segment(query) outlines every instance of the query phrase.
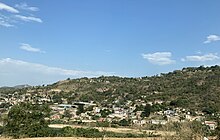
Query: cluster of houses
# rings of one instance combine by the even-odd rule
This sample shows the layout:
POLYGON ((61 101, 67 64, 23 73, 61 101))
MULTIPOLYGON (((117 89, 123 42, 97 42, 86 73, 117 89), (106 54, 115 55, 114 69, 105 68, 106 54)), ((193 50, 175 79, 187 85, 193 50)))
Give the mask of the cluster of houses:
MULTIPOLYGON (((130 120, 131 125, 143 126, 148 124, 159 125, 165 125, 170 122, 176 122, 195 121, 193 120, 199 121, 208 126, 211 130, 215 130, 218 124, 214 121, 207 121, 205 115, 201 112, 196 112, 196 115, 192 115, 188 110, 181 108, 169 109, 152 113, 149 117, 145 118, 141 117, 142 111, 135 111, 136 105, 132 101, 128 101, 123 107, 118 107, 113 104, 111 108, 103 107, 92 102, 84 102, 76 101, 69 104, 67 103, 66 99, 62 99, 62 104, 53 101, 52 94, 58 94, 62 91, 58 89, 53 89, 46 91, 42 89, 37 89, 39 90, 33 89, 34 90, 29 89, 23 94, 16 92, 9 94, 5 95, 0 93, 0 114, 7 114, 10 107, 21 102, 25 102, 29 101, 29 102, 41 104, 46 103, 50 103, 51 113, 50 119, 53 120, 78 121, 86 123, 95 123, 99 121, 106 121, 110 122, 124 120, 130 120), (81 106, 81 111, 78 110, 81 106)), ((155 100, 157 101, 147 103, 151 105, 156 104, 161 104, 164 102, 160 100, 155 100)), ((138 104, 146 105, 146 103, 144 102, 138 100, 138 104)))

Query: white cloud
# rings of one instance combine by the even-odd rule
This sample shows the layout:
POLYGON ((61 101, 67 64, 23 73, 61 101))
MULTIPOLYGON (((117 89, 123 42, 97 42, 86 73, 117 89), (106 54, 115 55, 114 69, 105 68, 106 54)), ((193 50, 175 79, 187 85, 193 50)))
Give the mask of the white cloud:
POLYGON ((22 10, 31 11, 36 12, 34 11, 39 11, 39 8, 37 7, 32 7, 27 5, 27 3, 19 3, 21 4, 16 4, 15 7, 22 10))
POLYGON ((0 19, 0 26, 8 27, 12 27, 15 26, 2 19, 0 19))
POLYGON ((43 21, 39 18, 31 16, 25 16, 19 15, 15 15, 15 17, 23 21, 28 22, 37 22, 42 23, 43 21))
POLYGON ((203 55, 198 55, 186 56, 186 57, 181 59, 181 61, 188 61, 201 62, 210 61, 214 61, 220 59, 220 57, 216 54, 211 53, 203 55))
POLYGON ((46 84, 65 79, 69 77, 71 78, 88 77, 94 77, 104 75, 113 75, 113 73, 104 72, 100 71, 86 71, 72 70, 55 67, 52 67, 40 64, 27 62, 19 60, 17 60, 9 58, 4 58, 6 59, 0 59, 0 78, 1 76, 0 82, 0 86, 6 85, 27 84, 37 85, 42 84, 46 84))
POLYGON ((14 22, 12 19, 9 19, 11 18, 4 15, 0 14, 0 26, 7 27, 11 27, 15 26, 11 23, 14 22))
POLYGON ((42 51, 38 48, 35 48, 28 44, 24 43, 22 43, 20 47, 20 49, 31 52, 35 52, 44 53, 44 51, 42 51))
POLYGON ((9 12, 12 13, 18 13, 20 12, 16 9, 12 7, 0 2, 0 10, 4 10, 9 12))
POLYGON ((205 43, 205 44, 217 41, 220 41, 220 36, 216 35, 209 35, 208 37, 207 35, 207 40, 203 42, 205 43))
POLYGON ((142 56, 143 58, 148 60, 150 63, 158 65, 167 65, 175 63, 175 62, 176 61, 171 59, 172 55, 172 53, 170 52, 155 52, 157 53, 147 54, 142 54, 142 56))
MULTIPOLYGON (((19 21, 28 22, 36 22, 41 23, 43 22, 41 18, 37 17, 34 16, 29 13, 25 13, 32 16, 27 16, 21 15, 22 13, 22 11, 18 11, 18 10, 12 7, 0 2, 0 11, 3 10, 3 11, 7 11, 7 13, 0 13, 0 26, 5 27, 11 27, 16 26, 17 23, 19 23, 19 21), (17 14, 19 13, 21 12, 21 14, 17 14)), ((19 9, 29 11, 27 12, 37 11, 40 9, 36 7, 33 7, 29 6, 25 3, 20 3, 22 4, 16 4, 15 7, 17 7, 19 9)))

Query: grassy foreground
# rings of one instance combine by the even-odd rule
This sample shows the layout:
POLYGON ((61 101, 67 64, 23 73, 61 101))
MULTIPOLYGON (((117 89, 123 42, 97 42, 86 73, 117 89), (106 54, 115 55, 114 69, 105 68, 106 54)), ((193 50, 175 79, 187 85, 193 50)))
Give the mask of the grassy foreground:
MULTIPOLYGON (((101 138, 90 138, 74 137, 46 137, 42 138, 30 138, 16 139, 4 138, 0 138, 0 140, 101 140, 101 138)), ((104 140, 161 140, 161 138, 104 138, 104 140)))

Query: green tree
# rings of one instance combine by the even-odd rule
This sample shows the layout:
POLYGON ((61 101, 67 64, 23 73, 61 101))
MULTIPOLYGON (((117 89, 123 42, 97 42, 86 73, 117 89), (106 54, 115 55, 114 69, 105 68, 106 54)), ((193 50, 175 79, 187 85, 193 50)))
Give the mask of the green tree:
POLYGON ((129 126, 130 122, 130 120, 123 119, 121 120, 117 123, 121 126, 129 126))
POLYGON ((141 117, 145 118, 143 117, 149 117, 151 112, 151 105, 147 104, 144 108, 143 113, 142 111, 141 117))
POLYGON ((68 121, 71 119, 72 115, 69 110, 65 110, 64 113, 63 117, 69 118, 68 119, 68 121))
POLYGON ((48 121, 45 120, 46 117, 49 117, 50 110, 48 106, 46 105, 39 105, 35 104, 35 105, 28 103, 23 103, 16 105, 11 108, 8 114, 8 117, 6 121, 5 131, 6 135, 8 135, 16 138, 25 137, 35 137, 44 136, 47 134, 45 134, 49 128, 48 125, 48 121))
POLYGON ((106 118, 110 113, 111 115, 111 111, 108 109, 105 109, 101 110, 100 114, 101 112, 101 117, 106 118))
POLYGON ((77 110, 76 114, 78 115, 82 113, 84 113, 84 104, 79 104, 77 110))
POLYGON ((52 98, 54 103, 57 103, 61 104, 62 102, 62 96, 58 94, 55 94, 52 98))

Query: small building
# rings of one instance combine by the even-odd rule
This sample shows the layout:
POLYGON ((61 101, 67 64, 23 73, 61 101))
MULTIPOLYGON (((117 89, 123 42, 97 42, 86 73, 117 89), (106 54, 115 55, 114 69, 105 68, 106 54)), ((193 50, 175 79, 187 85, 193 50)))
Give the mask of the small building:
POLYGON ((168 122, 165 120, 150 120, 149 123, 159 125, 164 125, 168 122))
POLYGON ((175 111, 171 110, 165 110, 164 113, 166 115, 174 115, 175 113, 175 111))
POLYGON ((210 130, 215 130, 217 127, 217 122, 211 121, 205 121, 204 124, 208 126, 209 126, 210 130))
POLYGON ((132 124, 142 126, 146 124, 147 123, 146 120, 138 120, 136 119, 131 121, 134 123, 132 124))
POLYGON ((74 108, 78 108, 76 106, 69 104, 62 104, 58 105, 58 110, 64 110, 74 108))
POLYGON ((55 114, 50 117, 52 120, 57 120, 61 119, 60 115, 59 114, 55 114))

